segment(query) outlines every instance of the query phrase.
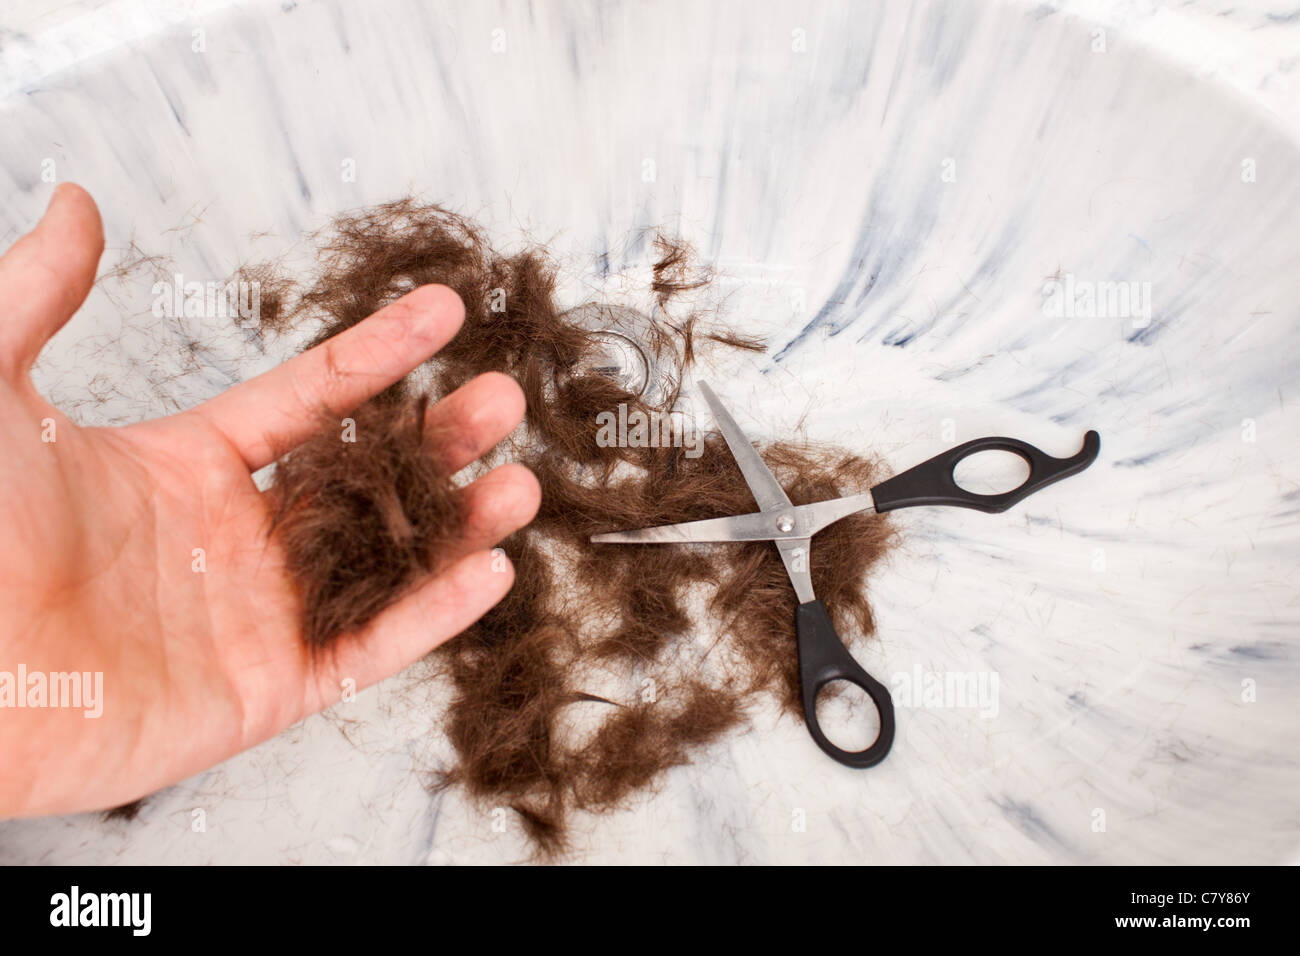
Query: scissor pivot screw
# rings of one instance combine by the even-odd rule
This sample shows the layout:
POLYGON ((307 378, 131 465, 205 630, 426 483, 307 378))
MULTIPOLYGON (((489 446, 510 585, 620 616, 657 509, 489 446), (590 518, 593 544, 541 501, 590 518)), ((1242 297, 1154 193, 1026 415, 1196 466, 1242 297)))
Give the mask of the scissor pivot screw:
POLYGON ((779 531, 783 533, 790 533, 794 528, 795 523, 793 517, 789 515, 781 515, 776 520, 776 526, 779 531))

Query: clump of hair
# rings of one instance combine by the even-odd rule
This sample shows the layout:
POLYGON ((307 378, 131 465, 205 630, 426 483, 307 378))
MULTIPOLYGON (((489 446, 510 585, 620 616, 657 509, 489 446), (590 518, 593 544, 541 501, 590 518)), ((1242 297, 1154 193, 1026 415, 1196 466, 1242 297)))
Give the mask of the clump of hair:
POLYGON ((461 500, 443 466, 425 420, 429 397, 390 394, 381 400, 372 400, 325 427, 278 462, 274 477, 276 504, 271 525, 284 550, 288 570, 301 588, 303 638, 314 651, 325 647, 339 636, 358 630, 438 566, 460 539, 464 524, 461 500))
POLYGON ((135 821, 143 809, 148 798, 143 798, 112 808, 103 812, 104 819, 108 821, 120 820, 128 823, 135 821))
MULTIPOLYGON (((573 811, 602 812, 624 805, 705 746, 745 724, 749 699, 764 693, 799 717, 793 590, 772 544, 609 546, 590 543, 593 533, 754 511, 756 503, 719 436, 708 437, 698 458, 682 447, 616 447, 597 441, 597 414, 619 408, 663 416, 677 411, 681 386, 703 347, 761 351, 761 341, 677 301, 710 281, 686 244, 659 236, 652 280, 653 315, 641 315, 640 345, 655 357, 667 387, 652 396, 632 393, 599 370, 600 318, 628 308, 586 303, 565 310, 556 300, 556 267, 540 248, 501 256, 469 220, 436 206, 405 200, 342 216, 320 239, 322 273, 288 311, 274 312, 276 328, 315 326, 313 345, 349 328, 412 288, 432 282, 451 286, 466 305, 461 333, 421 369, 353 412, 358 441, 343 445, 336 421, 277 465, 272 491, 280 497, 274 528, 302 594, 305 638, 316 649, 365 624, 439 563, 462 527, 456 496, 421 425, 427 394, 437 398, 490 369, 514 376, 527 396, 526 426, 494 454, 528 464, 540 481, 543 502, 536 520, 502 545, 515 564, 517 583, 505 599, 468 630, 429 657, 436 673, 451 681, 452 701, 440 729, 454 746, 457 762, 438 773, 438 786, 461 786, 472 798, 511 807, 532 843, 544 857, 564 852, 573 811)), ((851 647, 874 629, 865 576, 892 542, 891 525, 880 517, 850 516, 820 532, 810 553, 813 584, 851 647)), ((796 505, 864 490, 883 477, 874 461, 839 448, 783 441, 761 451, 796 505)))
POLYGON ((661 307, 667 307, 670 301, 680 293, 703 288, 711 282, 713 277, 711 270, 700 267, 689 246, 660 235, 655 238, 654 247, 659 256, 652 267, 653 278, 651 287, 661 307))
POLYGON ((237 303, 241 323, 254 325, 264 331, 282 332, 288 329, 295 313, 294 296, 298 284, 282 272, 277 264, 268 262, 244 265, 238 272, 235 279, 256 292, 256 298, 249 294, 247 302, 242 296, 237 303))

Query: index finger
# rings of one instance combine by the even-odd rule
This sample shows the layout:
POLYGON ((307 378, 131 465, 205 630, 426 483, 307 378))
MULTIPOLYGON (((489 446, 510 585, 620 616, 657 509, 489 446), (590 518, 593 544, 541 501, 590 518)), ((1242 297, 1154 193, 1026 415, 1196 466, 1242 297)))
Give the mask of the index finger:
POLYGON ((275 368, 228 390, 191 410, 218 430, 238 451, 251 471, 265 466, 318 430, 322 413, 341 415, 395 382, 436 353, 459 330, 464 318, 464 307, 456 293, 444 285, 421 286, 347 330, 275 368))

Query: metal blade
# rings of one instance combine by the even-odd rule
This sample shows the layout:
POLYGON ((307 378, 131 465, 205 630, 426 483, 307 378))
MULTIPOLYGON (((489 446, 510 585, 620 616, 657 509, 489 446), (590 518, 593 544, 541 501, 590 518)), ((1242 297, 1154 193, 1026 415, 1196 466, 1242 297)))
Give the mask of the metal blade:
POLYGON ((871 492, 795 507, 756 450, 707 384, 700 382, 700 388, 710 406, 720 430, 761 510, 756 513, 594 535, 592 543, 698 543, 772 540, 777 547, 800 604, 815 600, 809 569, 811 535, 847 515, 875 507, 871 492))
POLYGON ((800 603, 807 603, 815 599, 809 568, 812 535, 833 523, 849 515, 869 509, 874 510, 874 498, 869 492, 807 504, 787 509, 779 509, 754 516, 770 527, 776 525, 778 532, 774 539, 800 603), (779 533, 782 528, 788 529, 787 533, 779 533))
POLYGON ((778 542, 807 539, 832 523, 848 515, 873 507, 871 492, 803 505, 730 517, 725 517, 595 535, 590 539, 594 543, 699 543, 773 540, 778 542))
POLYGON ((699 387, 709 405, 718 426, 761 511, 790 507, 791 503, 783 488, 762 459, 760 455, 712 390, 705 382, 699 382, 699 387))
POLYGON ((800 605, 816 600, 811 580, 809 567, 810 557, 810 538, 804 538, 775 541, 800 605))
POLYGON ((872 492, 868 491, 858 494, 801 505, 794 508, 796 531, 811 536, 833 523, 849 515, 862 511, 875 508, 872 492))
MULTIPOLYGON (((707 383, 699 382, 700 388, 713 413, 716 422, 744 478, 770 527, 784 533, 798 533, 798 520, 788 496, 750 441, 707 383)), ((775 541, 800 604, 815 600, 809 571, 810 537, 775 541)))
POLYGON ((591 541, 595 543, 679 543, 728 542, 770 540, 784 536, 775 526, 775 517, 761 512, 748 515, 708 519, 663 526, 593 535, 591 541))

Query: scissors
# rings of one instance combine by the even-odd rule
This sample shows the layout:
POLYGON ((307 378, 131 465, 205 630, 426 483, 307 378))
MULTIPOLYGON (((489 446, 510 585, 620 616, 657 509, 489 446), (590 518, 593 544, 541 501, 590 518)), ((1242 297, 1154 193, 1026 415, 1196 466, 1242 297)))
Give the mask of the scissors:
POLYGON ((799 676, 803 712, 810 734, 821 749, 836 761, 858 769, 876 765, 889 753, 896 729, 890 692, 857 663, 836 634, 825 605, 815 597, 808 565, 812 535, 842 518, 869 509, 882 513, 905 507, 952 506, 998 514, 1046 486, 1086 469, 1097 458, 1101 439, 1094 429, 1085 434, 1081 451, 1069 458, 1056 458, 1021 440, 1003 437, 983 437, 960 444, 856 495, 796 506, 711 388, 703 382, 698 383, 721 433, 760 509, 756 513, 594 535, 592 543, 686 543, 774 541, 799 601, 796 613, 799 676), (877 739, 863 751, 846 751, 834 745, 823 733, 816 718, 818 693, 829 683, 844 680, 867 692, 879 715, 877 739), (1029 475, 1019 487, 999 494, 978 494, 961 488, 954 479, 954 469, 963 459, 984 451, 1014 452, 1029 465, 1029 475))

